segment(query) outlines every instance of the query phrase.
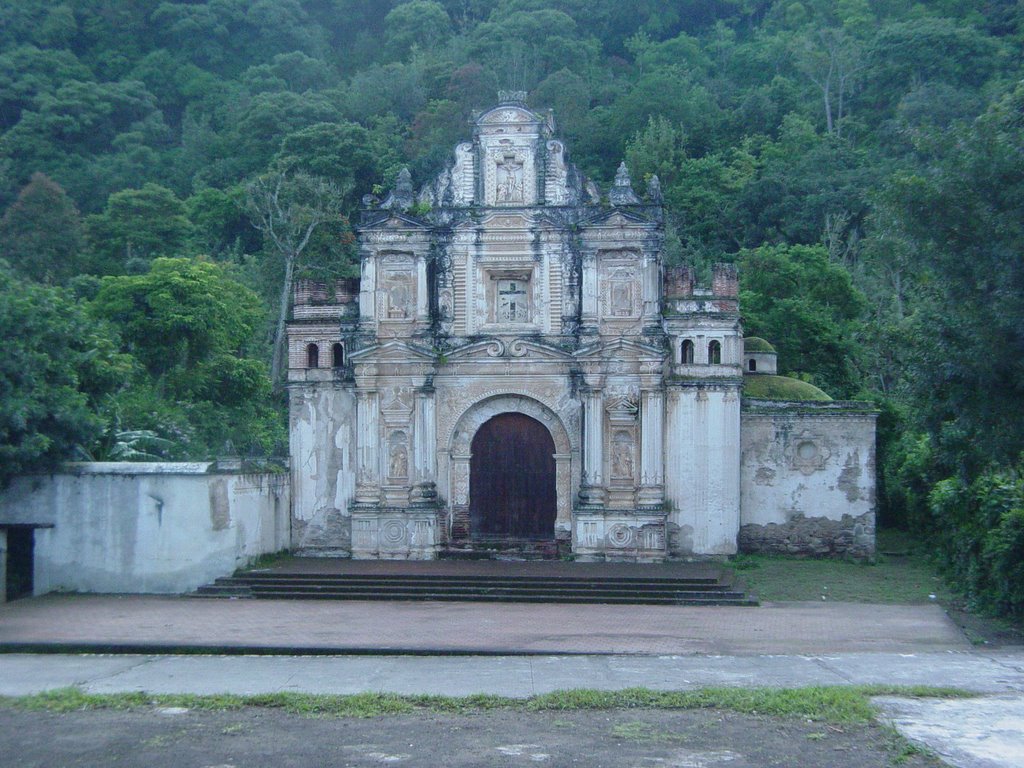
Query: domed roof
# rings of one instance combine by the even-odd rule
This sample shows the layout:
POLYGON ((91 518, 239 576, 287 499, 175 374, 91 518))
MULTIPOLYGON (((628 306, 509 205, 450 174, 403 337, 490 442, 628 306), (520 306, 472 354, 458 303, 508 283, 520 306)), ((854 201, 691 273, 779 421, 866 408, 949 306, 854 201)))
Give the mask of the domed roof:
POLYGON ((829 401, 833 399, 819 388, 809 383, 790 377, 774 375, 745 376, 743 384, 743 395, 749 398, 769 400, 800 401, 829 401))
POLYGON ((766 340, 760 337, 746 337, 744 340, 744 353, 770 353, 777 354, 776 349, 766 340))

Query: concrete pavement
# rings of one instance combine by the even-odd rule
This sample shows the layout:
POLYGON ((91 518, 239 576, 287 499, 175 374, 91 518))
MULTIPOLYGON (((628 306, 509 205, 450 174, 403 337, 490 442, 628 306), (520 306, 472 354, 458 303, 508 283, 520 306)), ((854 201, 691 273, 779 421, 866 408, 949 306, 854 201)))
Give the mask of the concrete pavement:
POLYGON ((191 649, 228 653, 350 654, 354 653, 591 654, 722 654, 726 655, 819 654, 869 652, 909 653, 970 649, 966 638, 937 605, 875 605, 844 603, 767 603, 758 608, 674 606, 257 600, 202 600, 188 597, 50 595, 0 606, 0 650, 105 650, 163 653, 191 649))

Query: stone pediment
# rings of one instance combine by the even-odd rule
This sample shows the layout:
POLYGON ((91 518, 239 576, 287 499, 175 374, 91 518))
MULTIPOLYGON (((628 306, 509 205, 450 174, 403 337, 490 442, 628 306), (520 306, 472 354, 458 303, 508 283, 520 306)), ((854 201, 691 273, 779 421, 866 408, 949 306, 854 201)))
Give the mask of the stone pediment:
POLYGON ((348 356, 351 362, 360 364, 384 362, 435 362, 436 356, 431 352, 418 346, 403 341, 396 340, 370 346, 352 353, 348 356))
POLYGON ((501 105, 484 113, 477 119, 477 124, 484 125, 519 123, 526 123, 537 124, 543 122, 539 117, 523 107, 511 105, 501 105))
POLYGON ((633 212, 619 209, 613 209, 609 211, 603 211, 583 221, 581 227, 584 231, 590 227, 633 227, 640 225, 653 228, 657 224, 649 219, 633 212))
POLYGON ((563 362, 572 361, 572 355, 560 349, 534 341, 519 338, 513 339, 504 339, 492 338, 473 343, 450 352, 447 356, 449 362, 479 361, 483 362, 514 358, 541 361, 545 360, 563 362))
POLYGON ((385 218, 375 221, 371 224, 360 227, 361 231, 366 232, 389 230, 428 229, 429 225, 420 220, 406 214, 396 211, 380 212, 387 215, 385 218))
POLYGON ((574 357, 582 362, 591 361, 611 360, 626 361, 662 361, 666 355, 665 349, 641 343, 625 338, 618 338, 611 341, 595 343, 582 348, 575 353, 574 357))
POLYGON ((481 223, 486 229, 527 229, 533 226, 533 221, 531 217, 518 213, 495 212, 482 218, 481 223))

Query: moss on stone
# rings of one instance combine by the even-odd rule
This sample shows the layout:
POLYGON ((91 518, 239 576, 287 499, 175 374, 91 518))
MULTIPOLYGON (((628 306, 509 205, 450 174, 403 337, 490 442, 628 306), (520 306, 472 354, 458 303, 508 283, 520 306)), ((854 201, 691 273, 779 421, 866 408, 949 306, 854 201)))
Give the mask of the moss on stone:
POLYGON ((746 337, 744 340, 744 351, 748 353, 776 353, 776 349, 766 340, 760 337, 746 337))
POLYGON ((796 401, 832 401, 831 397, 817 387, 801 380, 789 377, 773 375, 750 375, 744 377, 743 393, 745 397, 758 399, 796 401))

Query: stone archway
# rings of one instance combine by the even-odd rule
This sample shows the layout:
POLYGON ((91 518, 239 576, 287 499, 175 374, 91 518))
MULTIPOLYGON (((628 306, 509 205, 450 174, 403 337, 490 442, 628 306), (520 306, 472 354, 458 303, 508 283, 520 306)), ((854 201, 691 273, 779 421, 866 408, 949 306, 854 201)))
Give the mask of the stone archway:
POLYGON ((477 430, 471 445, 470 478, 470 534, 473 539, 505 538, 522 539, 553 539, 556 514, 556 472, 554 440, 546 427, 536 419, 521 413, 507 412, 492 417, 477 430))
POLYGON ((450 539, 454 541, 467 540, 470 536, 470 528, 472 443, 480 429, 493 418, 501 414, 522 414, 539 423, 548 433, 554 445, 555 483, 555 534, 568 536, 572 526, 572 465, 573 445, 562 419, 548 406, 529 396, 517 394, 496 394, 475 402, 459 415, 447 436, 449 464, 447 489, 450 539))

